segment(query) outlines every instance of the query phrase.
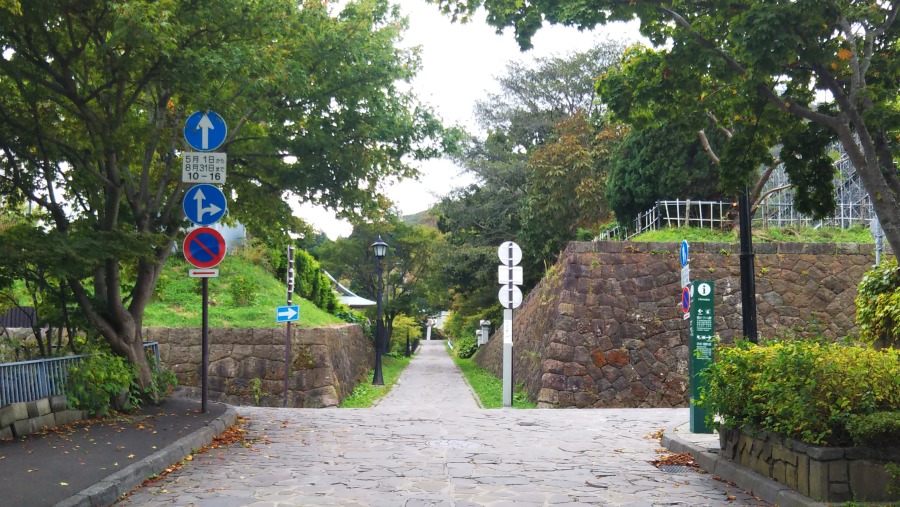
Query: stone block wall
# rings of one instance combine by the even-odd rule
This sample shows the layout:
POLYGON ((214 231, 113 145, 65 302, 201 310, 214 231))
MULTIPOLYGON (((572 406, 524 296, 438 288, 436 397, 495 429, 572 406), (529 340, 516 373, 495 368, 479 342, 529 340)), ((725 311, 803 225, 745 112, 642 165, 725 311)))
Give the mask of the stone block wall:
POLYGON ((86 417, 86 412, 79 410, 68 410, 66 395, 57 395, 29 402, 13 403, 0 408, 0 440, 23 437, 42 430, 70 424, 82 420, 86 417))
POLYGON ((762 475, 769 477, 812 499, 823 502, 844 502, 851 501, 882 502, 900 499, 900 495, 887 493, 891 478, 885 468, 886 463, 900 462, 900 448, 890 449, 872 449, 861 447, 825 447, 806 444, 792 439, 769 433, 749 434, 736 429, 720 429, 722 456, 762 475))
MULTIPOLYGON (((676 243, 614 242, 572 242, 514 315, 514 383, 522 383, 539 407, 687 407, 689 392, 688 363, 688 324, 681 309, 681 268, 676 243)), ((761 243, 754 246, 759 335, 763 337, 777 337, 801 328, 835 339, 856 331, 854 302, 861 277, 874 263, 874 245, 838 244, 761 243)), ((715 284, 715 332, 727 343, 742 335, 739 253, 738 244, 700 243, 691 245, 690 264, 691 280, 712 280, 715 284)), ((500 375, 502 364, 502 333, 497 333, 475 356, 476 363, 500 375)))
MULTIPOLYGON (((315 408, 338 406, 353 390, 374 363, 374 348, 370 340, 364 335, 360 326, 348 324, 321 328, 304 328, 292 327, 291 346, 291 370, 288 386, 288 406, 315 408)), ((241 405, 281 406, 283 398, 285 328, 216 328, 209 330, 209 396, 212 400, 241 405)), ((144 339, 159 342, 161 362, 175 373, 181 389, 196 397, 200 395, 201 329, 149 328, 144 331, 144 339)))

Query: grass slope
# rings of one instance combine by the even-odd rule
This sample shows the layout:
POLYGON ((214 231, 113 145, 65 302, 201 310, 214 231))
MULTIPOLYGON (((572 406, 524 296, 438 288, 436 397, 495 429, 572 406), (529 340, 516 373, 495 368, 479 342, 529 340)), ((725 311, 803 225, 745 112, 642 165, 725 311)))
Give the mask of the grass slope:
MULTIPOLYGON (((219 277, 209 279, 209 327, 280 327, 284 325, 276 322, 276 307, 286 306, 286 286, 263 269, 237 254, 227 256, 218 267, 219 277), (250 304, 241 305, 240 294, 249 295, 250 304)), ((188 272, 191 267, 186 261, 173 255, 167 263, 157 285, 153 300, 146 310, 144 317, 144 326, 183 327, 201 327, 202 314, 201 279, 189 277, 188 272)), ((300 319, 292 324, 303 327, 317 327, 344 322, 320 309, 310 302, 295 295, 292 302, 300 306, 300 319)))
MULTIPOLYGON (((752 230, 754 242, 806 242, 810 243, 823 242, 846 243, 874 243, 871 233, 867 227, 858 226, 845 229, 830 227, 824 227, 817 229, 809 227, 758 228, 752 230)), ((714 242, 737 243, 739 240, 737 231, 732 230, 724 231, 714 229, 690 227, 665 228, 640 234, 631 240, 635 241, 658 242, 678 242, 685 240, 692 242, 714 242)))

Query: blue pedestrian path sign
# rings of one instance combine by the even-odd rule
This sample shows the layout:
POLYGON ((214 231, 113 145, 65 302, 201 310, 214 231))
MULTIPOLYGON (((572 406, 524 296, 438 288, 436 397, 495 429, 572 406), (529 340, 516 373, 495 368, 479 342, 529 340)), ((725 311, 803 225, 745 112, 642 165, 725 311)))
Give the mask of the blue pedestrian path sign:
POLYGON ((293 305, 287 306, 278 307, 276 313, 276 321, 279 323, 286 322, 295 321, 299 320, 299 305, 293 305))
POLYGON ((200 184, 192 187, 186 192, 183 202, 183 209, 186 217, 194 223, 198 225, 210 225, 215 223, 223 217, 226 211, 226 200, 224 194, 218 187, 208 184, 200 184))
POLYGON ((199 111, 192 114, 185 122, 184 133, 185 139, 192 148, 201 151, 211 151, 221 146, 225 139, 227 134, 227 127, 223 118, 218 114, 212 111, 199 111))

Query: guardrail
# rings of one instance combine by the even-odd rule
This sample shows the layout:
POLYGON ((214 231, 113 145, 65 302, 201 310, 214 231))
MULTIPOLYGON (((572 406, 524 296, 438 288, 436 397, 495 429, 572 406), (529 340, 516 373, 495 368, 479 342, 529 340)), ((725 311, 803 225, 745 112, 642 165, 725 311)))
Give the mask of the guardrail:
MULTIPOLYGON (((33 401, 51 396, 64 394, 68 371, 70 367, 78 363, 85 355, 64 356, 66 357, 42 359, 0 364, 0 407, 13 403, 33 401)), ((143 344, 146 351, 150 349, 159 365, 159 347, 158 342, 148 342, 143 344)))

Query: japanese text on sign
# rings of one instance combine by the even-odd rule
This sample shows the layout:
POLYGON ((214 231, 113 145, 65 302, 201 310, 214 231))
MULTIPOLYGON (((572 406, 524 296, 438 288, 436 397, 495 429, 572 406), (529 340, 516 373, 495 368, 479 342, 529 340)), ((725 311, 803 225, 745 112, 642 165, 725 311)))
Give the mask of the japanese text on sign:
POLYGON ((696 316, 696 332, 707 332, 712 331, 713 327, 713 317, 711 314, 711 310, 707 309, 699 309, 696 316))
POLYGON ((187 152, 183 154, 183 164, 182 181, 188 183, 201 183, 224 184, 226 179, 227 161, 227 154, 223 152, 211 152, 207 153, 201 152, 187 152))

